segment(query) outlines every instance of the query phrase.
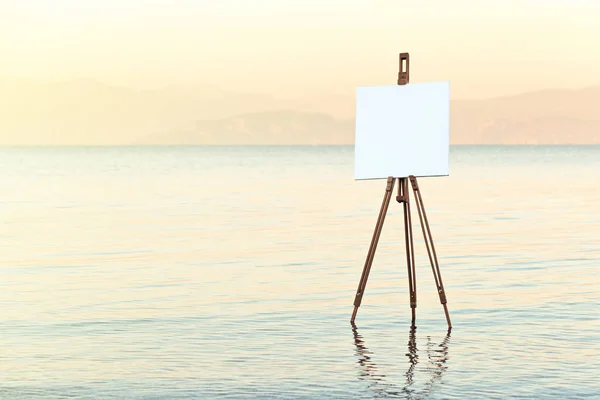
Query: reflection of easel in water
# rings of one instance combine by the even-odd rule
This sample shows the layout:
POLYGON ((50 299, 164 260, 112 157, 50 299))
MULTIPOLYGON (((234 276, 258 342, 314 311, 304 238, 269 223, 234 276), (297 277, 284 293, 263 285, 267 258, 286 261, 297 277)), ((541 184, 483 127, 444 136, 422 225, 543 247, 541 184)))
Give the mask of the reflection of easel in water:
POLYGON ((431 379, 425 385, 423 392, 417 393, 409 387, 413 384, 414 369, 419 362, 418 351, 416 343, 415 327, 410 328, 407 355, 410 365, 405 374, 406 380, 405 385, 400 389, 395 389, 395 385, 384 382, 386 375, 378 373, 376 363, 373 362, 370 355, 372 354, 367 348, 362 337, 358 332, 356 326, 352 323, 354 340, 356 348, 356 353, 360 358, 358 362, 361 366, 361 379, 368 379, 376 382, 369 386, 383 397, 394 396, 392 397, 404 396, 408 399, 413 398, 414 395, 421 395, 430 391, 433 387, 436 381, 440 380, 444 371, 447 369, 446 363, 448 359, 448 344, 450 337, 450 329, 440 344, 435 346, 428 337, 427 350, 428 359, 433 368, 431 379), (434 347, 433 351, 430 347, 434 347))
MULTIPOLYGON (((449 330, 452 327, 447 307, 447 301, 432 237, 416 177, 412 175, 408 177, 388 177, 385 194, 362 274, 355 297, 351 323, 354 323, 357 312, 361 304, 377 246, 396 179, 398 179, 398 193, 396 200, 403 204, 406 254, 407 258, 410 303, 412 314, 412 321, 411 326, 415 327, 417 297, 416 296, 416 275, 414 259, 414 251, 408 185, 408 180, 410 180, 416 203, 420 221, 434 278, 440 301, 443 306, 449 330)), ((400 53, 400 66, 398 78, 398 85, 409 84, 409 53, 400 53)))

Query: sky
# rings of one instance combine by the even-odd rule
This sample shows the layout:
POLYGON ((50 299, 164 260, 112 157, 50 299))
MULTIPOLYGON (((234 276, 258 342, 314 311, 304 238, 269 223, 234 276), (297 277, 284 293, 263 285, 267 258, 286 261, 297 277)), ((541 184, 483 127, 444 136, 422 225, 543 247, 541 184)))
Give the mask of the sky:
POLYGON ((451 80, 452 98, 485 98, 550 88, 575 88, 600 85, 600 1, 594 0, 343 0, 0 0, 0 78, 26 78, 38 80, 58 80, 89 78, 112 84, 143 88, 171 85, 211 84, 226 89, 269 94, 290 98, 353 93, 357 85, 396 84, 399 52, 410 52, 411 82, 451 80))

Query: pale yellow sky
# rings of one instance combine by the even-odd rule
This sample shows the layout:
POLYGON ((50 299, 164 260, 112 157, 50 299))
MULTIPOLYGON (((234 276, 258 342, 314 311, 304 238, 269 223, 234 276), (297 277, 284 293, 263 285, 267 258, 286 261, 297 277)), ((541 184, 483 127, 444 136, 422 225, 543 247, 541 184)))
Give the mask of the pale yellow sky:
POLYGON ((224 88, 273 94, 286 97, 352 94, 357 85, 395 84, 398 52, 408 51, 411 55, 411 81, 451 80, 453 98, 487 97, 547 88, 575 88, 600 84, 600 0, 335 0, 0 0, 0 78, 23 77, 43 79, 93 78, 109 83, 138 87, 153 87, 171 84, 213 84, 224 88))

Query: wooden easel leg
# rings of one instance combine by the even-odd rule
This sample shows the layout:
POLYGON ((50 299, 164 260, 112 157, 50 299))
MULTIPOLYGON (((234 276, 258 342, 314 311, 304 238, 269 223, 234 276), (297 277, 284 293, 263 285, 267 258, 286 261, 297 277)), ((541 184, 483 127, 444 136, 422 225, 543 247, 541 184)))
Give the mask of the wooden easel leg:
POLYGON ((354 302, 354 310, 351 319, 351 323, 354 323, 355 318, 359 307, 360 307, 373 261, 378 242, 382 229, 394 186, 395 178, 392 177, 388 177, 386 189, 384 197, 370 246, 356 294, 354 302))
POLYGON ((447 307, 447 301, 435 249, 425 210, 422 198, 419 189, 416 177, 410 175, 409 179, 410 179, 416 202, 420 221, 428 254, 440 300, 440 301, 443 306, 449 330, 452 326, 447 307))
POLYGON ((397 200, 398 202, 403 204, 405 236, 405 241, 407 264, 409 287, 409 295, 412 317, 411 322, 411 326, 415 328, 417 299, 416 292, 416 273, 414 259, 414 249, 411 217, 409 196, 408 181, 406 178, 399 178, 399 184, 397 200))

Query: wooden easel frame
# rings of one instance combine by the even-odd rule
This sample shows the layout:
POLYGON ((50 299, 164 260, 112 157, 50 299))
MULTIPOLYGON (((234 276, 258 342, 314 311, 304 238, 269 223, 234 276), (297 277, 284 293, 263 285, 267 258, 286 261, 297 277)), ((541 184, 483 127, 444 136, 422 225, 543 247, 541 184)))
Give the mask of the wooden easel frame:
MULTIPOLYGON (((351 323, 354 324, 357 312, 361 304, 374 257, 385 219, 396 179, 398 182, 398 193, 396 200, 403 205, 403 210, 405 234, 405 242, 409 287, 409 296, 412 315, 411 326, 415 328, 417 299, 416 290, 416 274, 414 258, 414 251, 408 182, 410 181, 428 254, 438 294, 445 313, 449 331, 452 327, 447 305, 447 300, 442 280, 438 261, 422 198, 416 177, 411 175, 407 177, 388 177, 383 202, 379 214, 361 277, 355 297, 351 323)), ((398 77, 398 85, 406 85, 409 81, 409 53, 401 53, 398 77)))

